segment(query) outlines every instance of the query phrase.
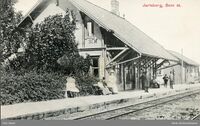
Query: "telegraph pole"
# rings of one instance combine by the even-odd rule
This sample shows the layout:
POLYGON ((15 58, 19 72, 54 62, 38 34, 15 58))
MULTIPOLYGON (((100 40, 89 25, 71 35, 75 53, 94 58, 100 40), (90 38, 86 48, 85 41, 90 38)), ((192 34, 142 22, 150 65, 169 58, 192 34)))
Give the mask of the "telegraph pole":
POLYGON ((181 84, 183 84, 183 48, 181 48, 181 56, 182 54, 181 61, 181 84))

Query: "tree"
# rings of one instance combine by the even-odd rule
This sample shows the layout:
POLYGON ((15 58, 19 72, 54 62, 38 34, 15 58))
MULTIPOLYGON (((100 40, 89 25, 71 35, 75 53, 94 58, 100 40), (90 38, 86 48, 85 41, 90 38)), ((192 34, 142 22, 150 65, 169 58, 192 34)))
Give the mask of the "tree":
POLYGON ((43 22, 37 24, 33 27, 27 30, 25 26, 24 30, 18 28, 19 22, 21 21, 22 17, 21 13, 15 13, 13 6, 15 2, 11 0, 1 0, 3 4, 1 4, 1 10, 0 14, 2 15, 0 19, 0 51, 1 61, 8 59, 13 56, 16 57, 15 60, 10 61, 8 66, 14 70, 19 70, 24 69, 29 70, 31 69, 51 71, 65 71, 65 73, 86 73, 89 69, 88 60, 90 59, 88 58, 85 59, 79 55, 76 42, 75 41, 75 37, 74 33, 76 29, 76 19, 74 13, 68 10, 66 11, 65 15, 59 14, 52 16, 47 17, 43 22), (25 51, 23 55, 19 55, 18 51, 25 42, 25 48, 24 46, 25 51), (57 63, 59 58, 67 60, 63 61, 65 65, 57 63), (17 56, 13 55, 16 54, 17 56))
POLYGON ((13 6, 15 4, 16 0, 0 0, 0 36, 0 62, 1 62, 12 54, 16 52, 19 47, 23 37, 22 36, 19 29, 17 27, 18 23, 20 22, 22 18, 22 14, 19 12, 15 12, 13 6))
POLYGON ((91 62, 91 59, 89 55, 88 54, 86 58, 84 58, 77 53, 66 53, 63 57, 59 58, 58 63, 65 69, 65 73, 68 74, 73 74, 79 76, 81 76, 88 73, 89 71, 89 69, 91 65, 90 60, 91 62))
POLYGON ((46 17, 44 21, 38 24, 36 24, 29 34, 29 39, 27 44, 27 48, 25 52, 26 63, 29 63, 25 66, 32 69, 34 68, 38 70, 54 71, 62 71, 68 74, 84 73, 88 71, 89 69, 88 64, 87 66, 88 61, 79 55, 76 42, 74 33, 76 29, 76 19, 74 13, 71 11, 67 10, 64 16, 62 14, 58 14, 53 16, 46 17), (84 65, 86 66, 81 66, 84 65))

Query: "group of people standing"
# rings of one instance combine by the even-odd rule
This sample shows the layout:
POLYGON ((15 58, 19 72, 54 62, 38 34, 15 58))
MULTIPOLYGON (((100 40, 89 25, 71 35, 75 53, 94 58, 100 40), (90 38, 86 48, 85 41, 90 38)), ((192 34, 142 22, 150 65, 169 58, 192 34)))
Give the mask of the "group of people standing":
POLYGON ((172 71, 170 71, 170 75, 168 76, 166 73, 163 78, 164 82, 164 87, 166 87, 167 89, 168 79, 170 83, 170 88, 173 89, 174 81, 174 72, 172 71))
MULTIPOLYGON (((170 83, 170 88, 173 89, 174 81, 175 80, 174 77, 174 72, 172 71, 170 71, 170 75, 168 76, 166 73, 163 78, 164 82, 164 87, 167 87, 168 79, 170 83)), ((142 85, 144 90, 146 91, 144 92, 148 92, 149 84, 147 77, 147 72, 143 72, 141 76, 140 77, 140 81, 142 85)))

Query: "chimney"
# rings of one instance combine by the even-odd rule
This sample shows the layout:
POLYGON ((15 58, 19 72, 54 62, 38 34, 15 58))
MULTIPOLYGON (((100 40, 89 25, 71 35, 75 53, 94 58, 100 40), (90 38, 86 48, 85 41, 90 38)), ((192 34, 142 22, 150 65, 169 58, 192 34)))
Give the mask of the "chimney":
POLYGON ((120 15, 119 8, 119 1, 117 0, 111 0, 111 12, 119 16, 120 15))
POLYGON ((56 6, 59 6, 59 0, 56 0, 56 6))

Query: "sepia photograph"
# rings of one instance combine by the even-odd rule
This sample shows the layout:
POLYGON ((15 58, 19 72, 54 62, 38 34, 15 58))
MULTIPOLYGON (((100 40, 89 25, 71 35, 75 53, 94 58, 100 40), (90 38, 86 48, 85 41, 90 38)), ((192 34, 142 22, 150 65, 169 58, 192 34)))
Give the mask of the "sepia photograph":
POLYGON ((84 126, 131 126, 135 125, 140 126, 172 126, 176 125, 183 126, 200 126, 200 9, 200 0, 83 0, 0 0, 0 76, 1 98, 0 102, 1 108, 1 126, 10 126, 54 126, 75 126, 79 125, 84 126))

